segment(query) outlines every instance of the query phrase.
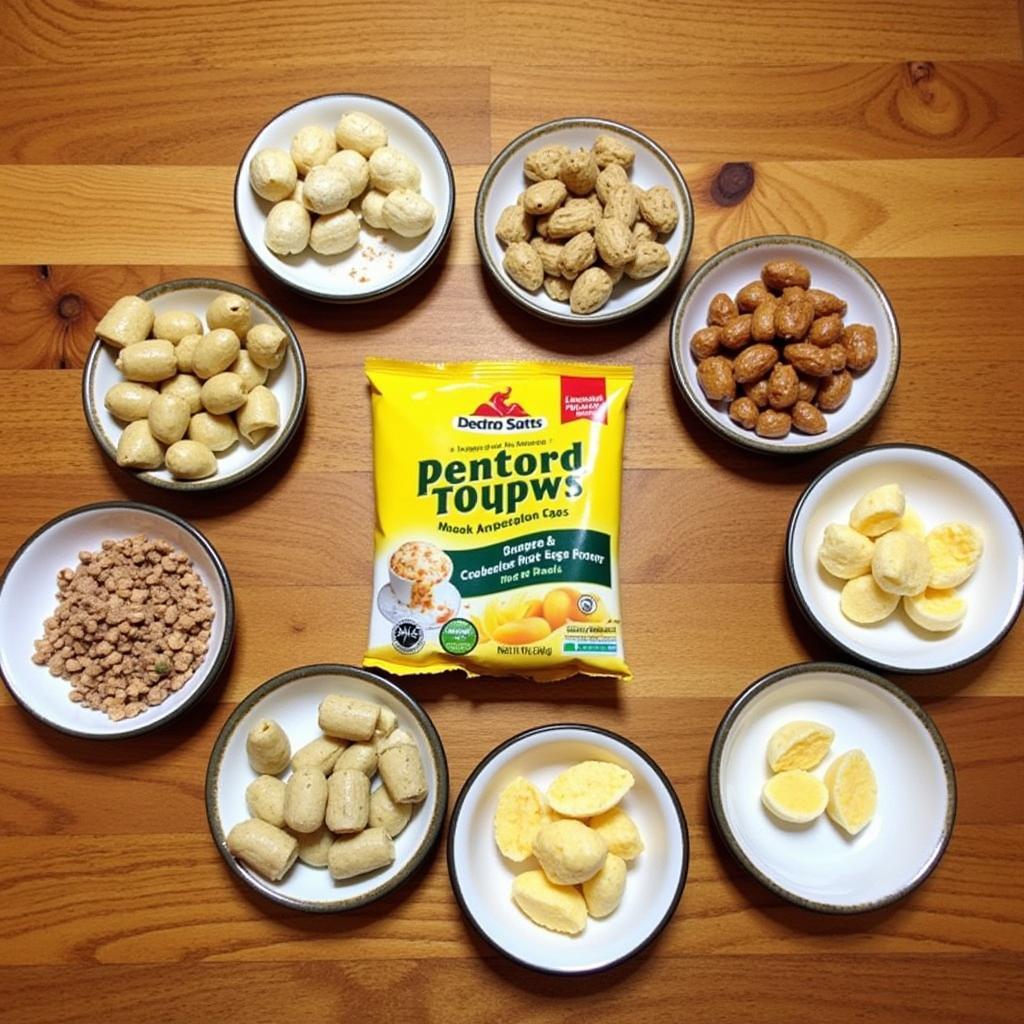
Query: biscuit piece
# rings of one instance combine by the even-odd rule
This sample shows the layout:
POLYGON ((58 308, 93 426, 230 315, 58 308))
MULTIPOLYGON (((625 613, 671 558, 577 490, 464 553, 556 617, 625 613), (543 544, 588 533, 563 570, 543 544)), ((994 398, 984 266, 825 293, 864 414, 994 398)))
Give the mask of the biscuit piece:
POLYGON ((568 934, 577 934, 586 928, 587 908, 584 898, 578 890, 571 887, 552 884, 541 870, 531 870, 518 875, 513 882, 512 899, 533 922, 552 931, 568 934))
POLYGON ((608 853, 608 843, 603 837, 583 823, 573 819, 563 819, 546 825, 539 829, 533 843, 533 852, 547 877, 555 884, 572 885, 584 882, 598 872, 604 864, 608 853))
POLYGON ((625 861, 620 857, 613 854, 609 854, 604 865, 600 871, 581 885, 589 916, 596 918, 606 917, 616 910, 621 901, 625 887, 627 870, 625 861))
POLYGON ((560 774, 553 782, 547 792, 548 805, 563 817, 585 819, 604 813, 616 805, 635 783, 634 777, 629 771, 613 763, 592 760, 578 763, 560 774))
POLYGON ((510 782, 500 794, 494 820, 494 833, 496 844, 503 855, 514 862, 521 862, 531 856, 533 844, 539 830, 548 820, 547 810, 543 795, 529 780, 518 776, 510 782))
POLYGON ((589 823, 590 828, 604 838, 608 846, 609 858, 613 855, 626 861, 632 861, 646 848, 635 822, 620 808, 616 807, 591 819, 589 823))

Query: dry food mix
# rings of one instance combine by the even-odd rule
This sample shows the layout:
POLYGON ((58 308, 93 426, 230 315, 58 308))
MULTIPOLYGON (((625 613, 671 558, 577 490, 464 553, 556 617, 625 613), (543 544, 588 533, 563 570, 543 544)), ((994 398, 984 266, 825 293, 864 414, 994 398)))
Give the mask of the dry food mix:
POLYGON ((626 403, 633 375, 629 367, 550 363, 421 364, 370 358, 366 365, 373 396, 376 515, 373 607, 366 665, 404 675, 460 669, 470 675, 522 675, 552 681, 578 673, 626 677, 618 586, 618 545, 622 452, 626 403))

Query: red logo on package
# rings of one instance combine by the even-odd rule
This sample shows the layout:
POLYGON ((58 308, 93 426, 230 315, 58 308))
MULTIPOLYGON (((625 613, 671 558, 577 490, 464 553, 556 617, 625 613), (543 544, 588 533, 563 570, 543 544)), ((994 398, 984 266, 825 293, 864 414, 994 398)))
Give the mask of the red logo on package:
POLYGON ((475 411, 474 415, 484 417, 511 417, 518 418, 527 417, 528 413, 516 402, 509 403, 508 399, 511 395, 512 387, 506 387, 503 391, 499 391, 492 394, 488 402, 482 403, 475 411))
POLYGON ((607 424, 608 407, 607 400, 606 381, 604 377, 593 378, 589 377, 561 376, 561 423, 566 423, 582 419, 587 419, 600 424, 607 424))

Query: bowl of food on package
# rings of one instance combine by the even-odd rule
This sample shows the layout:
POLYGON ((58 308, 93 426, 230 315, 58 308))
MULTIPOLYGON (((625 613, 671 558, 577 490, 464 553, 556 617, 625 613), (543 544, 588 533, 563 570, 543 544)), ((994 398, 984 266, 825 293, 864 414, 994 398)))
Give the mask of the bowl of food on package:
POLYGON ((542 319, 573 325, 596 325, 614 322, 636 313, 666 291, 681 273, 693 237, 694 207, 685 180, 670 155, 649 137, 626 125, 596 117, 568 117, 538 125, 509 142, 488 166, 478 193, 475 210, 475 234, 483 265, 501 290, 516 304, 542 319))
POLYGON ((455 206, 455 185, 451 164, 440 141, 423 121, 400 105, 378 97, 355 93, 336 93, 303 100, 274 116, 256 135, 242 156, 235 182, 234 203, 237 226, 252 259, 281 282, 310 297, 329 302, 362 302, 389 296, 418 278, 439 257, 450 235, 455 206))
POLYGON ((68 511, 40 527, 15 551, 0 582, 0 673, 14 699, 35 718, 64 733, 85 738, 117 739, 149 732, 179 717, 212 687, 226 663, 233 642, 235 617, 232 587, 223 560, 199 530, 173 513, 139 503, 114 501, 87 505, 68 511))
POLYGON ((900 334, 893 308, 881 286, 862 264, 843 251, 822 241, 791 235, 771 235, 746 239, 730 245, 707 260, 688 281, 675 307, 670 330, 670 359, 677 387, 696 415, 717 434, 742 447, 771 454, 800 454, 829 448, 858 432, 881 411, 894 385, 900 362, 900 334))
POLYGON ((1024 600, 1024 543, 1017 513, 995 485, 976 468, 950 454, 920 445, 881 445, 859 450, 833 463, 809 485, 794 507, 786 537, 787 580, 804 614, 823 635, 853 657, 878 668, 907 673, 942 672, 966 665, 994 649, 1013 627, 1024 600))
POLYGON ((306 408, 306 367, 301 348, 289 322, 266 299, 241 286, 216 279, 190 278, 165 282, 117 300, 99 321, 82 377, 82 403, 87 424, 103 453, 122 469, 151 486, 179 491, 208 491, 237 485, 268 468, 286 449, 297 432, 306 408))
POLYGON ((502 954, 527 967, 552 974, 581 975, 605 970, 632 957, 652 943, 672 919, 681 898, 688 868, 689 842, 685 817, 671 783, 650 756, 627 739, 591 725, 568 724, 537 727, 513 737, 492 750, 471 773, 456 803, 449 828, 447 857, 451 884, 461 908, 473 927, 502 954))
POLYGON ((873 911, 902 899, 924 882, 940 861, 951 838, 957 803, 954 768, 942 736, 927 713, 903 690, 867 669, 835 663, 805 663, 777 670, 749 685, 729 707, 716 732, 709 756, 709 794, 713 820, 727 847, 742 867, 776 896, 807 910, 837 915, 873 911))
POLYGON ((448 770, 443 746, 431 719, 419 704, 393 683, 369 672, 345 665, 317 664, 286 671, 259 686, 232 711, 213 746, 206 775, 206 813, 214 841, 230 870, 244 883, 272 901, 292 909, 311 912, 338 912, 365 906, 406 884, 424 863, 439 839, 448 803, 448 770))

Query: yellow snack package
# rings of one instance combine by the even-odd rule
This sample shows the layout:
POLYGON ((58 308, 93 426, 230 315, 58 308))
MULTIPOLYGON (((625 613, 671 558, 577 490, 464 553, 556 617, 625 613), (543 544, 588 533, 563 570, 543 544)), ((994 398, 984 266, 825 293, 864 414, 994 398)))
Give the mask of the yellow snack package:
POLYGON ((578 673, 630 678, 624 658, 618 583, 618 549, 622 455, 626 403, 633 376, 631 367, 527 362, 424 364, 369 358, 365 368, 372 387, 376 515, 373 601, 369 645, 363 664, 398 674, 433 673, 458 669, 470 675, 521 675, 554 681, 578 673))

